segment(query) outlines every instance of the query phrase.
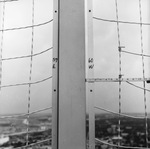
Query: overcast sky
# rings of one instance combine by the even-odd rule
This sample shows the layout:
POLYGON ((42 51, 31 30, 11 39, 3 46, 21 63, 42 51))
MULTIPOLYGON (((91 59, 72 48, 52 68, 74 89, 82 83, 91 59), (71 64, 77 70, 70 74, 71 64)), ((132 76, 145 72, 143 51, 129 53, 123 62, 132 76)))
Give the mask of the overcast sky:
MULTIPOLYGON (((95 78, 107 78, 111 77, 113 78, 117 78, 119 73, 118 47, 117 28, 117 24, 108 22, 100 21, 93 19, 94 27, 94 41, 95 63, 95 78)), ((101 106, 118 112, 118 83, 95 83, 95 87, 96 95, 95 105, 101 106)), ((124 82, 122 85, 122 96, 121 100, 122 104, 122 112, 144 112, 144 103, 143 90, 134 87, 124 82)), ((121 46, 125 46, 124 50, 141 54, 140 25, 123 24, 119 24, 120 32, 120 36, 121 46)), ((138 56, 130 55, 122 52, 122 71, 123 77, 128 78, 132 78, 136 77, 138 78, 143 77, 142 70, 142 57, 138 56)), ((139 0, 118 0, 118 13, 119 20, 124 21, 140 22, 139 4, 139 0)), ((93 0, 94 16, 99 17, 105 19, 116 20, 116 13, 115 0, 93 0)), ((149 41, 150 27, 148 26, 143 26, 143 36, 144 54, 150 55, 149 45, 149 41)), ((143 22, 150 23, 149 9, 150 3, 149 5, 149 0, 142 0, 142 18, 143 22)), ((150 58, 144 58, 145 68, 145 76, 150 78, 149 68, 150 58)), ((147 101, 148 109, 150 112, 150 93, 147 91, 147 101)), ((143 82, 138 83, 134 82, 133 83, 143 88, 143 82)), ((148 90, 150 87, 149 85, 145 85, 148 90)))
MULTIPOLYGON (((3 49, 3 58, 13 57, 27 55, 31 55, 31 48, 32 30, 30 27, 29 29, 17 30, 4 32, 3 49)), ((32 0, 20 0, 15 2, 7 2, 5 5, 5 19, 4 28, 12 28, 25 26, 32 25, 32 0)), ((6 112, 10 113, 12 112, 16 113, 21 112, 27 112, 28 90, 28 85, 26 86, 22 86, 6 88, 2 88, 0 96, 0 113, 4 113, 6 112)), ((20 83, 29 82, 30 58, 19 59, 6 61, 3 61, 2 85, 6 85, 20 83)), ((51 106, 51 85, 52 81, 51 79, 39 84, 32 85, 31 90, 31 107, 30 111, 40 109, 51 106)), ((38 81, 46 78, 52 75, 51 63, 52 59, 52 50, 49 51, 40 55, 33 57, 32 82, 38 81)), ((34 28, 34 46, 33 53, 35 54, 45 50, 52 47, 52 31, 53 23, 48 24, 34 28)), ((35 0, 34 16, 34 24, 38 24, 46 22, 53 18, 53 5, 52 0, 35 0)), ((1 11, 4 4, 0 3, 1 11)), ((2 11, 1 14, 2 17, 2 11)))
MULTIPOLYGON (((118 46, 117 31, 117 24, 115 23, 106 22, 93 19, 94 42, 95 78, 117 78, 119 74, 118 46)), ((6 58, 26 55, 30 55, 31 48, 32 28, 27 29, 10 31, 4 32, 3 47, 2 57, 6 58)), ((18 113, 27 112, 28 90, 28 86, 21 86, 17 87, 2 88, 0 92, 0 113, 18 113)), ((20 1, 6 3, 4 29, 32 25, 32 0, 18 0, 20 1)), ((2 66, 2 85, 6 85, 20 83, 29 82, 30 58, 3 61, 2 66)), ((95 83, 95 105, 107 108, 111 110, 118 111, 118 83, 110 83, 95 83)), ((126 83, 122 83, 122 112, 144 112, 144 103, 143 90, 134 87, 126 83)), ((120 34, 121 46, 126 46, 124 50, 141 54, 140 25, 119 24, 120 34)), ((31 90, 31 111, 51 106, 51 85, 52 81, 51 79, 39 84, 32 85, 31 90)), ((52 75, 52 50, 49 51, 40 55, 33 57, 32 82, 44 79, 52 75)), ((53 29, 52 31, 53 24, 49 22, 49 24, 34 28, 34 54, 45 50, 52 47, 52 37, 53 29)), ((122 53, 122 73, 124 78, 142 77, 142 57, 122 53)), ((139 7, 139 0, 118 0, 119 20, 126 21, 140 22, 139 7)), ((93 16, 99 18, 116 20, 115 0, 93 0, 93 16)), ((49 21, 53 18, 53 0, 35 0, 34 19, 34 24, 37 24, 49 21)), ((144 54, 150 55, 149 42, 150 26, 143 26, 143 34, 144 54)), ((142 0, 142 14, 143 22, 150 23, 149 0, 142 0)), ((150 58, 144 58, 145 68, 145 76, 150 78, 149 66, 150 62, 150 58)), ((0 3, 0 27, 2 30, 2 13, 3 3, 0 3)), ((150 112, 150 93, 147 91, 147 101, 148 109, 150 112)), ((143 84, 134 82, 137 85, 143 87, 143 84)), ((146 84, 146 88, 150 90, 150 85, 146 84)))

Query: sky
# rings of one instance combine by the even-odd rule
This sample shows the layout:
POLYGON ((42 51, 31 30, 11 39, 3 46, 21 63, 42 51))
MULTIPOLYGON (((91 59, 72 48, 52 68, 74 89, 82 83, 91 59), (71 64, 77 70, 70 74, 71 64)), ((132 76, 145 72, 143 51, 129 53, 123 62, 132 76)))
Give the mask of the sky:
MULTIPOLYGON (((29 55, 31 54, 31 50, 32 28, 17 30, 4 32, 3 47, 2 57, 5 58, 20 56, 29 55)), ((0 99, 0 113, 27 113, 28 91, 28 85, 23 86, 4 88, 1 89, 0 99)), ((5 17, 4 28, 12 28, 32 25, 32 0, 21 0, 14 2, 7 2, 5 5, 5 17)), ((12 84, 29 82, 30 58, 19 59, 6 61, 3 61, 2 66, 2 85, 7 85, 12 84)), ((32 111, 52 106, 51 105, 51 90, 52 80, 50 79, 42 83, 36 84, 31 86, 31 100, 30 104, 31 106, 30 111, 32 111)), ((39 55, 33 57, 32 82, 38 81, 50 77, 52 74, 52 50, 39 55)), ((49 23, 39 27, 34 27, 34 44, 33 53, 35 54, 43 51, 51 47, 52 47, 52 37, 53 29, 52 31, 53 23, 49 23)), ((52 0, 35 0, 34 16, 34 24, 38 24, 46 22, 53 19, 53 5, 52 0)), ((2 9, 2 3, 0 3, 2 9)), ((2 17, 2 11, 1 14, 2 17)))
MULTIPOLYGON (((95 78, 117 78, 119 74, 118 44, 117 33, 117 24, 93 19, 94 56, 94 72, 95 78)), ((30 55, 31 50, 32 28, 9 31, 4 32, 3 36, 2 59, 6 58, 19 56, 30 55)), ((0 92, 0 114, 11 113, 27 113, 28 91, 28 86, 18 86, 16 87, 10 87, 2 88, 0 92)), ((5 3, 5 14, 4 27, 5 29, 32 25, 32 0, 17 0, 19 1, 5 3)), ((7 85, 19 83, 29 82, 30 58, 25 58, 21 59, 2 61, 2 85, 7 85)), ((118 93, 119 87, 118 83, 111 83, 106 82, 102 83, 95 83, 95 105, 118 112, 118 99, 119 95, 118 93)), ((132 86, 124 82, 121 87, 122 87, 121 107, 123 112, 144 112, 144 101, 143 90, 132 86)), ((125 46, 124 50, 137 53, 141 53, 141 48, 140 25, 119 24, 121 46, 125 46)), ((52 79, 47 80, 47 81, 37 84, 31 86, 31 106, 30 111, 50 107, 52 102, 51 92, 52 79)), ((33 57, 32 82, 44 79, 52 75, 52 49, 47 52, 33 57)), ((35 54, 52 47, 53 43, 52 34, 53 36, 53 24, 52 22, 42 26, 34 28, 34 44, 33 53, 35 54)), ((138 78, 143 77, 142 70, 142 57, 128 54, 122 52, 122 73, 124 78, 138 78)), ((124 21, 140 22, 139 7, 139 0, 118 0, 118 13, 119 20, 124 21)), ((114 20, 116 20, 115 0, 93 0, 93 16, 99 18, 114 20)), ((53 18, 53 0, 35 0, 34 17, 34 24, 38 24, 49 21, 53 18)), ((143 33, 144 54, 150 55, 149 44, 150 27, 148 25, 142 27, 143 33)), ((149 8, 149 0, 142 0, 142 18, 144 23, 150 23, 149 8)), ((145 69, 145 77, 150 77, 149 66, 150 62, 150 58, 144 57, 145 69)), ((2 29, 2 13, 3 3, 0 3, 0 29, 2 29)), ((150 113, 150 93, 146 93, 148 110, 150 113)), ((134 82, 138 86, 143 87, 143 82, 134 82)), ((146 84, 146 88, 150 90, 150 84, 146 84)), ((2 40, 1 36, 3 32, 0 32, 0 41, 2 40)))
MULTIPOLYGON (((93 19, 94 31, 94 36, 95 70, 95 78, 117 78, 119 74, 119 60, 117 27, 117 23, 112 23, 108 22, 100 21, 93 19)), ((118 83, 110 83, 107 82, 103 83, 95 83, 95 105, 99 106, 118 112, 118 104, 119 106, 118 99, 119 98, 118 91, 118 83)), ((144 99, 143 90, 139 89, 128 84, 123 82, 121 86, 121 112, 144 112, 144 99)), ((121 46, 126 47, 122 50, 141 54, 141 42, 140 25, 123 24, 119 24, 121 46)), ((122 65, 122 73, 124 78, 143 78, 142 61, 142 56, 136 56, 124 53, 123 52, 121 57, 122 65)), ((125 21, 140 22, 139 4, 139 0, 118 0, 118 20, 125 21)), ((93 0, 93 16, 99 18, 111 20, 116 20, 116 13, 115 0, 93 0)), ((150 30, 149 26, 142 26, 143 36, 143 44, 144 54, 150 55, 149 44, 149 38, 150 30)), ((148 23, 150 22, 149 9, 149 0, 142 0, 142 18, 143 22, 148 23)), ((145 72, 145 77, 149 77, 150 75, 149 69, 150 59, 144 56, 145 72)), ((146 91, 147 105, 147 109, 150 113, 150 104, 149 97, 150 93, 146 91)), ((144 87, 142 82, 132 82, 140 87, 144 87)), ((149 84, 146 84, 146 88, 149 89, 150 88, 149 84)))

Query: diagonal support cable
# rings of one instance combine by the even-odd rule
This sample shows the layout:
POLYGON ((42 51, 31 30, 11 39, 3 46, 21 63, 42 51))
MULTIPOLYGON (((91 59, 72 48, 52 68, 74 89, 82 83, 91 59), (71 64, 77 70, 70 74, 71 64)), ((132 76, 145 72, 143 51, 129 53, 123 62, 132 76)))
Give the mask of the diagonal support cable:
POLYGON ((137 116, 139 117, 135 116, 134 116, 122 113, 119 114, 118 112, 115 112, 105 108, 99 106, 95 106, 95 109, 98 109, 112 114, 119 115, 123 117, 131 118, 136 119, 144 119, 146 117, 141 117, 137 116))
POLYGON ((128 54, 130 54, 138 56, 150 57, 150 55, 145 54, 141 54, 128 51, 122 50, 120 51, 128 54))
POLYGON ((30 84, 31 85, 36 84, 47 81, 48 80, 52 78, 52 76, 50 76, 48 77, 38 81, 32 82, 23 83, 13 84, 5 85, 1 85, 1 88, 11 87, 22 86, 29 85, 30 84))
POLYGON ((118 23, 116 22, 123 24, 137 25, 141 25, 140 24, 148 26, 150 25, 150 23, 146 23, 142 22, 143 23, 137 22, 133 22, 125 21, 117 20, 119 21, 115 20, 106 19, 98 17, 93 17, 93 19, 100 21, 108 22, 113 23, 118 23))
POLYGON ((2 61, 14 60, 18 59, 27 58, 32 56, 32 57, 40 55, 49 51, 54 47, 51 47, 38 53, 36 53, 32 55, 26 55, 15 57, 2 58, 2 61))
POLYGON ((4 29, 4 28, 0 30, 1 31, 5 32, 8 31, 20 30, 24 29, 28 29, 29 28, 42 26, 50 23, 54 20, 52 19, 50 20, 42 23, 31 25, 25 26, 12 28, 8 28, 4 29))
POLYGON ((101 140, 97 138, 95 138, 95 139, 98 143, 107 145, 112 147, 126 149, 150 149, 150 148, 146 147, 138 147, 126 146, 118 145, 114 144, 101 140))
POLYGON ((50 137, 49 139, 38 141, 38 142, 26 145, 24 146, 14 148, 16 149, 22 149, 35 146, 39 144, 41 144, 52 140, 50 137))
POLYGON ((14 118, 25 117, 29 114, 31 115, 45 111, 52 109, 52 107, 47 107, 47 108, 36 110, 29 113, 22 114, 9 115, 5 116, 6 115, 0 116, 0 119, 5 119, 14 118))

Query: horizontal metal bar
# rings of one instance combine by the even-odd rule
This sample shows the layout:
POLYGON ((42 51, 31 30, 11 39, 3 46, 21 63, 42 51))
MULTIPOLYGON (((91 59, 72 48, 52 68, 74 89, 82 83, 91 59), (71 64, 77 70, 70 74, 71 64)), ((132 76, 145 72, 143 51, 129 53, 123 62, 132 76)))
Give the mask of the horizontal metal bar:
POLYGON ((87 78, 86 81, 87 82, 91 83, 96 82, 120 82, 118 81, 124 82, 128 81, 133 82, 148 81, 146 82, 150 81, 150 78, 87 78))

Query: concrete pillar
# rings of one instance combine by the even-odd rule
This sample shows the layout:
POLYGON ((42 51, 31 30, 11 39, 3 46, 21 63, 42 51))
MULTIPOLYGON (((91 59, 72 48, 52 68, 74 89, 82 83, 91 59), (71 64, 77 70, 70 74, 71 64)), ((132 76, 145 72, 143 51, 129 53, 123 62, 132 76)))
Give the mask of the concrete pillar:
POLYGON ((52 149, 86 149, 86 100, 85 77, 85 7, 84 0, 54 0, 54 35, 53 39, 54 44, 53 51, 54 49, 53 56, 53 96, 52 107, 53 105, 52 118, 53 122, 52 123, 52 149))
MULTIPOLYGON (((86 31, 87 55, 87 78, 94 78, 94 58, 93 41, 93 17, 92 0, 88 0, 86 4, 86 22, 86 31)), ((94 102, 94 81, 91 81, 87 83, 87 94, 89 114, 89 149, 95 149, 95 119, 94 102)))

